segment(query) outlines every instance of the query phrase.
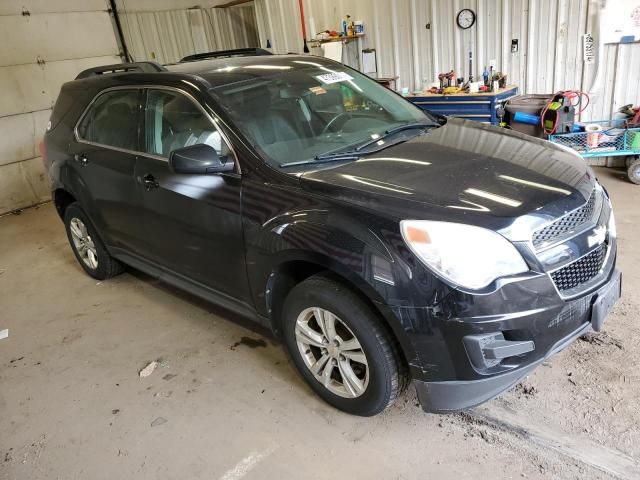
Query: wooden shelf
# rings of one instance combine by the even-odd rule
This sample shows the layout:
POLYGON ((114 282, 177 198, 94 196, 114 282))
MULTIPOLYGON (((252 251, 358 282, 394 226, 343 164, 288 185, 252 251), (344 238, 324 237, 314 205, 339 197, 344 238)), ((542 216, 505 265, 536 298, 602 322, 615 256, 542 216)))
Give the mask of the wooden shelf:
POLYGON ((321 44, 341 41, 345 41, 347 42, 351 41, 356 40, 365 36, 364 32, 363 34, 360 34, 352 36, 330 37, 330 38, 319 40, 320 39, 307 40, 307 44, 314 43, 321 44))

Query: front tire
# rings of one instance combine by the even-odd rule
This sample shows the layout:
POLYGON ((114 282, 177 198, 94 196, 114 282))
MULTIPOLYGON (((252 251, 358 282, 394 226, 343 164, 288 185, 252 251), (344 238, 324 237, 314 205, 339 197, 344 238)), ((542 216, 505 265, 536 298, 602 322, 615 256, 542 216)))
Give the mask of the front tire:
POLYGON ((309 278, 295 287, 286 299, 283 312, 283 327, 284 339, 294 364, 302 376, 315 392, 329 404, 348 413, 361 416, 371 416, 379 413, 392 404, 406 386, 408 377, 395 340, 385 328, 369 306, 357 295, 340 283, 321 273, 309 278))
POLYGON ((124 271, 124 265, 120 262, 109 255, 95 228, 77 202, 68 206, 65 211, 64 220, 65 227, 70 245, 78 261, 87 274, 98 280, 104 280, 112 277, 124 271))

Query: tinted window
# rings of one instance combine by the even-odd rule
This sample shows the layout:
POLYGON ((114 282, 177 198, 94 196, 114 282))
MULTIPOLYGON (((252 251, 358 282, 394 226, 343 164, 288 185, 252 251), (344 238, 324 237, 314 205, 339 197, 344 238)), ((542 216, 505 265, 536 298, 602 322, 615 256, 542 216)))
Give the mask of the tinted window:
POLYGON ((81 139, 99 144, 131 150, 139 150, 137 145, 139 92, 138 90, 116 90, 100 95, 93 103, 83 118, 78 128, 78 134, 81 139))
POLYGON ((207 144, 215 149, 221 158, 228 156, 230 152, 221 135, 211 121, 194 102, 182 94, 176 92, 160 90, 148 90, 145 115, 145 144, 147 153, 168 157, 171 151, 184 147, 199 144, 207 144))
POLYGON ((380 137, 389 129, 416 122, 435 122, 435 118, 360 73, 339 65, 311 58, 307 60, 266 60, 262 63, 233 66, 232 70, 222 69, 230 80, 209 90, 258 151, 274 164, 279 165, 291 162, 310 160, 321 154, 347 150, 380 137))

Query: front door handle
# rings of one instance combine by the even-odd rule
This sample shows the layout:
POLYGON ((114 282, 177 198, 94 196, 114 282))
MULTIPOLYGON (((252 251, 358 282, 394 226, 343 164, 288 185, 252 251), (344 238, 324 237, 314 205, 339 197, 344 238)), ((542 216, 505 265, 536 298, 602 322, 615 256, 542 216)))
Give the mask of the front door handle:
POLYGON ((149 190, 155 189, 159 187, 159 184, 155 178, 152 174, 145 174, 142 179, 146 191, 151 191, 149 190))
POLYGON ((83 153, 79 154, 75 154, 74 156, 74 160, 84 167, 85 166, 88 164, 88 160, 85 154, 83 153))

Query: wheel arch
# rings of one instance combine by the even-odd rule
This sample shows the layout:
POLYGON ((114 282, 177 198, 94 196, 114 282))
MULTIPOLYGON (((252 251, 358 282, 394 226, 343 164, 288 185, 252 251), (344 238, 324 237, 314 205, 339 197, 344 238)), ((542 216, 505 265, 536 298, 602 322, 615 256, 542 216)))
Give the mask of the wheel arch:
POLYGON ((401 358, 405 365, 409 367, 409 359, 413 359, 416 355, 412 345, 402 328, 400 321, 385 303, 377 291, 361 277, 330 258, 319 254, 305 254, 291 256, 274 266, 267 281, 265 296, 271 327, 276 336, 281 336, 282 314, 283 305, 288 295, 296 285, 314 275, 323 274, 342 284, 356 294, 364 303, 368 305, 386 330, 398 342, 401 358))
POLYGON ((64 220, 65 211, 69 205, 77 201, 74 195, 68 191, 62 188, 57 188, 53 193, 53 199, 56 210, 60 218, 64 220))

